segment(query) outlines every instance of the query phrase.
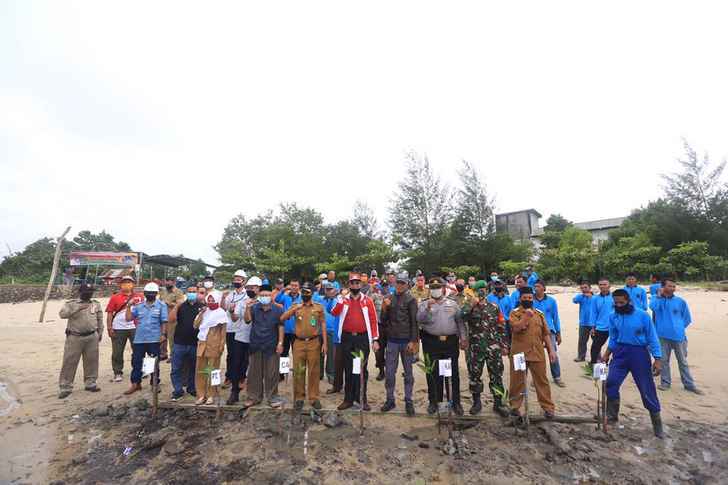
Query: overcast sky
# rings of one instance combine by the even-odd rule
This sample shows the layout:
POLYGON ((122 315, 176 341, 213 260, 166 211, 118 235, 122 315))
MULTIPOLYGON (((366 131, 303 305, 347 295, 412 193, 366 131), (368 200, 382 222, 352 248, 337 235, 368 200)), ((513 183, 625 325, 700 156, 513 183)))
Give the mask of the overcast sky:
POLYGON ((239 2, 50 2, 5 0, 0 5, 0 256, 71 225, 74 229, 106 230, 141 251, 217 259, 213 247, 230 217, 242 212, 250 217, 284 200, 318 208, 330 222, 347 217, 356 198, 365 199, 384 223, 390 196, 403 172, 404 153, 410 149, 428 155, 439 175, 454 183, 460 159, 476 162, 496 197, 498 213, 534 207, 545 216, 557 212, 575 221, 622 216, 660 195, 659 173, 675 170, 683 137, 717 161, 728 156, 728 82, 726 8, 722 2, 501 2, 486 7, 485 2, 239 2))

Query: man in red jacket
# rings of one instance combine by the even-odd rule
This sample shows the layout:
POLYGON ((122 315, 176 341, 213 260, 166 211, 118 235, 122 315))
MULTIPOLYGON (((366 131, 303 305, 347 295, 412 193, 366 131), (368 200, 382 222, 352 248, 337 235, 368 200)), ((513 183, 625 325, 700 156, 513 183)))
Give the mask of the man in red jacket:
POLYGON ((352 272, 349 276, 349 292, 344 296, 339 296, 337 303, 331 311, 332 315, 340 317, 338 332, 340 339, 340 350, 343 354, 344 360, 345 382, 345 398, 343 403, 338 406, 338 410, 344 410, 352 407, 354 402, 358 402, 366 412, 370 410, 366 396, 366 388, 368 377, 367 365, 370 347, 376 352, 379 348, 378 340, 379 336, 377 313, 373 300, 361 292, 361 275, 352 272), (354 354, 359 352, 363 353, 359 372, 363 372, 364 388, 360 390, 360 376, 353 373, 354 354))

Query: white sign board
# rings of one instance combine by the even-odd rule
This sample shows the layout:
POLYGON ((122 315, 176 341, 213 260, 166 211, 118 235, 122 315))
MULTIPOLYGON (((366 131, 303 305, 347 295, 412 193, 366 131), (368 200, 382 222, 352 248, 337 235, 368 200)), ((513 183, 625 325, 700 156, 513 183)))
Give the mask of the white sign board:
POLYGON ((593 367, 593 379, 603 381, 607 380, 607 365, 604 363, 596 363, 593 367))
POLYGON ((519 371, 526 371, 526 365, 525 354, 523 353, 520 353, 513 355, 514 370, 519 371))
POLYGON ((148 375, 153 373, 155 369, 155 357, 144 357, 143 361, 142 372, 144 375, 148 375))
POLYGON ((211 386, 218 386, 220 385, 222 381, 221 376, 221 371, 220 369, 216 369, 211 371, 210 376, 210 380, 211 386))
POLYGON ((279 374, 289 374, 291 369, 290 368, 290 357, 280 357, 279 366, 279 374))
POLYGON ((439 375, 443 377, 452 377, 451 359, 441 359, 437 362, 439 362, 439 375))
POLYGON ((361 372, 361 358, 357 357, 353 359, 353 365, 352 374, 359 375, 361 372))

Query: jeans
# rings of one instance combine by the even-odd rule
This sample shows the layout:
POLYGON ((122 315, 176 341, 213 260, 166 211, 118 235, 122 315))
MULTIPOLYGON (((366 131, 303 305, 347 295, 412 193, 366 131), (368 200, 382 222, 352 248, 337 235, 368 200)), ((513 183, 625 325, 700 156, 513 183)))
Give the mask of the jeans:
POLYGON ((561 376, 560 364, 558 354, 558 348, 556 339, 556 335, 554 332, 550 332, 551 341, 554 352, 557 357, 556 362, 550 364, 550 369, 552 377, 555 381, 560 380, 561 376))
POLYGON ((661 384, 667 387, 671 386, 671 379, 670 362, 671 352, 674 351, 677 359, 681 378, 684 388, 690 390, 695 389, 695 384, 689 370, 687 359, 688 347, 688 343, 687 339, 681 342, 660 338, 661 350, 662 355, 661 384))
POLYGON ((175 393, 180 394, 183 392, 183 371, 186 365, 188 367, 186 387, 188 393, 195 393, 195 370, 197 345, 186 345, 174 344, 173 347, 171 363, 171 372, 170 376, 175 393))
POLYGON ((388 340, 385 350, 385 361, 384 366, 386 379, 385 382, 387 401, 394 401, 394 395, 396 376, 399 360, 401 359, 404 371, 404 380, 405 402, 411 402, 414 382, 413 369, 414 356, 406 350, 408 343, 396 343, 388 340))
POLYGON ((327 352, 325 362, 325 373, 327 378, 333 382, 335 375, 335 367, 334 363, 335 355, 335 347, 334 340, 336 333, 332 331, 333 332, 327 332, 327 352))
MULTIPOLYGON (((132 361, 131 384, 140 384, 142 377, 142 370, 143 360, 146 354, 148 354, 153 357, 159 356, 160 352, 160 342, 156 342, 152 343, 134 343, 132 346, 132 361)), ((159 373, 157 372, 155 377, 159 383, 159 373)))

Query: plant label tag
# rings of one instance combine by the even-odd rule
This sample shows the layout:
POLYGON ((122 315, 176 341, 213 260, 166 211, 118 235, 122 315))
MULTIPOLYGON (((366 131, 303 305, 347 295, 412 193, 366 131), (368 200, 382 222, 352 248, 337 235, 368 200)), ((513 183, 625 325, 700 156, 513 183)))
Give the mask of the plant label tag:
POLYGON ((282 357, 280 358, 279 367, 279 374, 289 374, 290 372, 290 357, 282 357))
POLYGON ((353 359, 353 365, 352 374, 358 375, 361 374, 361 357, 357 357, 353 359))
POLYGON ((155 358, 153 357, 144 357, 143 361, 142 372, 144 375, 148 375, 153 373, 155 368, 155 358))
POLYGON ((526 365, 525 354, 523 353, 518 353, 513 356, 514 370, 519 371, 526 371, 526 365))
POLYGON ((210 376, 210 381, 212 386, 219 386, 221 383, 221 370, 219 369, 215 369, 211 371, 210 376))
POLYGON ((437 362, 439 362, 439 375, 443 377, 452 377, 451 359, 441 359, 437 362))
POLYGON ((607 365, 603 363, 596 363, 593 367, 593 379, 596 380, 605 381, 607 377, 607 365))

